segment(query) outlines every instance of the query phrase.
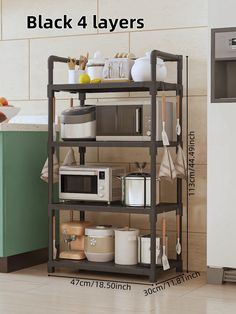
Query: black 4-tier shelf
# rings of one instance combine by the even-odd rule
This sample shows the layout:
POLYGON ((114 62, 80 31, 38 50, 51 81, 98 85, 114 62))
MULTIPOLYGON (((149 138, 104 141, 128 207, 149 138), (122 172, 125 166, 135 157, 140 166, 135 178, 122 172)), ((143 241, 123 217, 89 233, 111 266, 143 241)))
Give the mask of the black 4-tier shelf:
MULTIPOLYGON (((183 60, 183 56, 166 53, 161 51, 153 50, 150 57, 151 67, 151 81, 139 82, 102 83, 94 84, 53 84, 53 72, 55 63, 67 63, 69 59, 56 56, 50 56, 48 60, 48 112, 49 116, 48 121, 48 164, 49 168, 48 193, 49 241, 49 249, 48 272, 51 273, 55 271, 55 268, 73 268, 77 270, 83 270, 140 275, 148 276, 151 282, 155 282, 158 274, 162 270, 162 266, 156 265, 156 227, 158 214, 173 211, 177 214, 180 214, 180 239, 182 242, 182 217, 183 213, 182 194, 182 180, 177 178, 177 194, 175 203, 161 203, 156 206, 156 160, 158 149, 163 146, 161 141, 156 141, 156 110, 158 92, 163 91, 175 91, 176 95, 180 96, 180 124, 182 127, 182 109, 183 87, 182 82, 183 60), (80 155, 80 163, 84 165, 85 159, 86 147, 142 147, 149 148, 150 160, 151 184, 151 206, 141 207, 130 207, 116 202, 109 205, 104 203, 89 202, 85 201, 81 202, 70 201, 66 202, 54 201, 53 184, 53 154, 59 147, 78 147, 80 155), (151 264, 147 266, 140 265, 130 266, 117 265, 113 262, 102 263, 90 262, 86 260, 67 260, 53 257, 53 223, 56 212, 61 210, 76 210, 80 211, 80 219, 84 221, 86 211, 100 212, 131 213, 149 215, 150 223, 151 245, 151 264), (87 93, 126 92, 142 92, 145 91, 149 92, 151 99, 151 141, 65 141, 55 140, 53 134, 54 99, 55 93, 60 92, 77 93, 80 101, 80 106, 84 105, 87 93), (157 56, 167 62, 174 62, 177 66, 177 84, 156 81, 156 68, 157 56)), ((181 273, 183 265, 181 253, 173 260, 169 260, 171 268, 181 273)), ((182 135, 178 135, 176 141, 170 143, 170 147, 176 147, 180 144, 182 147, 182 135)))

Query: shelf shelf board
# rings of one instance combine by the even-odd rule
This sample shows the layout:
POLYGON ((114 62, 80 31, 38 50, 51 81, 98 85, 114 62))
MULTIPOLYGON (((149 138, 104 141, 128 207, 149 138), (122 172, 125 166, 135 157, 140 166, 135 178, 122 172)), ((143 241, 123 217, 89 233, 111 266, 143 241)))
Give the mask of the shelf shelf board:
MULTIPOLYGON (((151 212, 151 207, 149 206, 145 207, 137 206, 136 207, 132 206, 125 206, 120 202, 115 202, 109 205, 105 203, 100 202, 89 202, 85 201, 83 202, 67 201, 65 202, 61 202, 50 204, 49 207, 52 210, 76 210, 83 211, 106 212, 126 213, 145 214, 150 214, 151 212)), ((157 205, 156 206, 156 213, 159 214, 164 212, 168 212, 175 211, 183 206, 181 204, 173 203, 161 203, 157 205)))
POLYGON ((226 61, 224 62, 231 61, 236 61, 236 57, 224 57, 226 58, 221 57, 219 58, 215 58, 215 61, 217 62, 226 61))
POLYGON ((223 97, 221 98, 216 98, 212 100, 212 102, 219 103, 229 103, 236 102, 236 97, 231 97, 233 98, 227 97, 223 97))
POLYGON ((65 92, 78 93, 76 92, 85 93, 94 93, 115 92, 126 92, 149 91, 156 84, 156 90, 174 91, 178 89, 182 89, 182 86, 174 83, 158 82, 147 81, 143 82, 135 82, 131 81, 129 82, 120 82, 106 83, 102 83, 94 84, 96 83, 86 84, 53 84, 48 86, 49 91, 60 92, 65 92))
MULTIPOLYGON (((77 140, 79 141, 65 141, 53 142, 52 145, 54 147, 149 147, 153 144, 152 143, 151 141, 81 141, 77 140)), ((171 141, 169 147, 175 147, 180 143, 176 141, 171 141)), ((163 147, 163 145, 162 141, 156 141, 156 147, 163 147)))
MULTIPOLYGON (((80 260, 80 261, 64 259, 58 259, 48 263, 50 265, 48 266, 57 267, 63 267, 77 269, 81 270, 96 271, 106 272, 119 273, 128 274, 149 276, 151 271, 150 266, 150 265, 145 266, 141 265, 118 265, 113 262, 91 262, 87 260, 80 260)), ((172 260, 170 259, 169 261, 171 270, 172 269, 178 267, 180 264, 180 262, 176 260, 172 260)), ((156 265, 157 271, 162 271, 162 266, 160 265, 156 265)))

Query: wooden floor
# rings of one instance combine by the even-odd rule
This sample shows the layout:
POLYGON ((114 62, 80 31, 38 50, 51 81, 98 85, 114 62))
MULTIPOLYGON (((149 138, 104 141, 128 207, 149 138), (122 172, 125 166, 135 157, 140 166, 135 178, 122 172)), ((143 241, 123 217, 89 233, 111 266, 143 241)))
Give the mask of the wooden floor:
MULTIPOLYGON (((82 314, 135 314, 139 313, 178 314, 236 314, 236 284, 227 284, 220 286, 207 285, 204 273, 199 277, 171 287, 165 286, 165 290, 154 292, 152 295, 144 296, 144 289, 153 288, 156 286, 142 285, 149 283, 139 277, 134 277, 108 276, 98 277, 98 275, 85 273, 56 273, 59 275, 75 276, 84 279, 85 284, 90 281, 84 278, 103 278, 116 281, 120 280, 136 282, 131 287, 131 291, 117 290, 103 288, 75 286, 70 283, 71 279, 67 278, 48 277, 47 272, 46 265, 40 265, 35 267, 8 274, 0 274, 0 314, 36 314, 41 313, 48 314, 52 314, 56 313, 63 314, 77 313, 82 314)), ((168 274, 169 278, 176 276, 175 272, 168 274)), ((162 281, 168 279, 167 274, 159 280, 162 281)), ((161 287, 164 289, 163 282, 161 287)))

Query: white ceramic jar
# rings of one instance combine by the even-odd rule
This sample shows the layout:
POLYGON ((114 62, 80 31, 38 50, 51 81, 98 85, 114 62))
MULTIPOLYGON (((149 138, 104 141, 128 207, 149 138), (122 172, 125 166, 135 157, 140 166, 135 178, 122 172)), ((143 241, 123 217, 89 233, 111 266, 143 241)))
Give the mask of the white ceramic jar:
POLYGON ((104 226, 96 226, 94 227, 89 227, 85 229, 85 242, 84 246, 85 254, 87 258, 89 261, 98 262, 105 262, 112 261, 114 258, 114 230, 112 227, 104 226))
MULTIPOLYGON (((145 56, 145 57, 140 58, 135 60, 135 62, 131 70, 132 79, 135 81, 150 81, 151 79, 151 71, 150 56, 150 52, 147 52, 145 56)), ((156 72, 156 80, 159 81, 163 81, 166 79, 167 75, 167 71, 165 62, 161 59, 157 57, 156 72)))
POLYGON ((138 263, 138 240, 139 230, 137 229, 125 228, 115 229, 115 263, 121 265, 134 265, 138 263))
POLYGON ((93 59, 89 59, 87 65, 87 73, 89 76, 91 80, 96 79, 102 79, 103 77, 103 72, 105 61, 100 52, 95 52, 93 59))

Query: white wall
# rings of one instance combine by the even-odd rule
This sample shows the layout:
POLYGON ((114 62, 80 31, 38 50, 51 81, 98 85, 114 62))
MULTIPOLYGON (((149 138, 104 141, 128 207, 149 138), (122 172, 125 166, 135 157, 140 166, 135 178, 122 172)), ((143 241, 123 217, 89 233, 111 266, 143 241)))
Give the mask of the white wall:
MULTIPOLYGON (((235 243, 236 235, 236 169, 235 165, 236 155, 236 103, 211 103, 209 99, 208 109, 208 184, 207 229, 207 262, 208 266, 223 267, 236 267, 236 247, 235 243)), ((235 0, 209 0, 209 28, 232 27, 236 27, 236 22, 235 18, 236 4, 235 0)), ((210 78, 209 80, 209 98, 210 100, 210 78)), ((210 31, 209 33, 209 44, 210 42, 210 31)), ((209 52, 209 61, 210 59, 210 50, 209 52)))

